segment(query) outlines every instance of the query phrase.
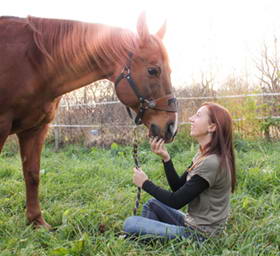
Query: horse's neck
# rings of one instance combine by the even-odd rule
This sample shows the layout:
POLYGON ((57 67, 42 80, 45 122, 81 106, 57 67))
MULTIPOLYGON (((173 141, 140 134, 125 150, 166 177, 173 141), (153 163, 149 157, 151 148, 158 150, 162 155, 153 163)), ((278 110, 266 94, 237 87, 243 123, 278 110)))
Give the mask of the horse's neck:
POLYGON ((60 83, 56 84, 54 84, 52 89, 53 93, 54 96, 57 97, 65 94, 72 91, 83 87, 89 84, 102 79, 105 78, 100 72, 96 71, 91 71, 93 72, 81 75, 78 77, 70 79, 69 80, 63 79, 64 81, 60 83))

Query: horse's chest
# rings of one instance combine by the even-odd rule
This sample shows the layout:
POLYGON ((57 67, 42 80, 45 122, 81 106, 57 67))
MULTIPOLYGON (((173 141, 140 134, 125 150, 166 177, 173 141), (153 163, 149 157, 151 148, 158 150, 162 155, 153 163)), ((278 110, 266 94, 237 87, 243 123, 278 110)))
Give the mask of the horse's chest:
POLYGON ((19 132, 45 124, 49 123, 53 120, 55 116, 56 108, 57 108, 55 103, 50 103, 39 106, 33 105, 32 107, 32 102, 30 105, 23 108, 16 113, 15 114, 12 125, 12 132, 15 133, 19 132))

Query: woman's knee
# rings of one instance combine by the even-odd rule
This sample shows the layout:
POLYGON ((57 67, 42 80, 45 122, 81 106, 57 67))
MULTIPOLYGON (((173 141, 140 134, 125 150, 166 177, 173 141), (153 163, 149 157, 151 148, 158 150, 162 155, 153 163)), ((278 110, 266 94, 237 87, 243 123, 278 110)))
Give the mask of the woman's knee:
POLYGON ((128 217, 125 221, 123 225, 123 230, 127 233, 135 233, 137 229, 137 227, 139 220, 138 220, 140 216, 132 216, 128 217))

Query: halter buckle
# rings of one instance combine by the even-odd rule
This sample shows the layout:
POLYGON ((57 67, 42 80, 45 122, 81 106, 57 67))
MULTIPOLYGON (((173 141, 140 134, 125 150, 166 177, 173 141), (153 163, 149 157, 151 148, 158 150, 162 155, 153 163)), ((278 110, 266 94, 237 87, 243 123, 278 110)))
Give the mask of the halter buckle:
POLYGON ((130 71, 129 67, 126 66, 128 65, 125 65, 121 73, 121 75, 122 73, 125 78, 127 76, 130 75, 130 71))
POLYGON ((148 108, 151 108, 152 109, 156 107, 156 105, 155 101, 152 100, 148 101, 150 100, 146 100, 144 101, 148 104, 148 108))

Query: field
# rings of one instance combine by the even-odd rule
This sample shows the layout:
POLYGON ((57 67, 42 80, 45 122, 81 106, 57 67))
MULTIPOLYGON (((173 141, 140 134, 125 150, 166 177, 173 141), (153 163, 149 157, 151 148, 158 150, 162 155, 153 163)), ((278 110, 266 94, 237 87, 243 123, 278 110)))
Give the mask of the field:
MULTIPOLYGON (((154 255, 228 255, 255 255, 273 256, 280 255, 280 163, 279 158, 280 142, 269 143, 262 141, 249 141, 237 139, 235 143, 238 172, 238 187, 231 200, 231 215, 223 237, 207 241, 203 246, 199 247, 188 241, 174 241, 163 244, 156 242, 152 244, 144 244, 138 241, 128 241, 121 238, 122 225, 126 217, 131 216, 137 188, 132 184, 132 172, 133 162, 131 154, 131 147, 114 144, 109 149, 91 148, 69 145, 55 153, 52 145, 46 145, 42 156, 40 196, 41 204, 45 218, 57 231, 49 232, 43 229, 35 230, 26 225, 25 212, 25 191, 19 155, 15 147, 6 145, 0 157, 0 256, 20 255, 24 256, 47 255, 154 255)), ((155 183, 167 188, 161 163, 158 157, 151 153, 147 144, 143 143, 140 147, 140 155, 142 167, 155 183)), ((178 172, 182 173, 195 153, 197 148, 194 142, 180 138, 168 146, 178 172)), ((142 192, 141 205, 151 197, 146 193, 142 192)))

